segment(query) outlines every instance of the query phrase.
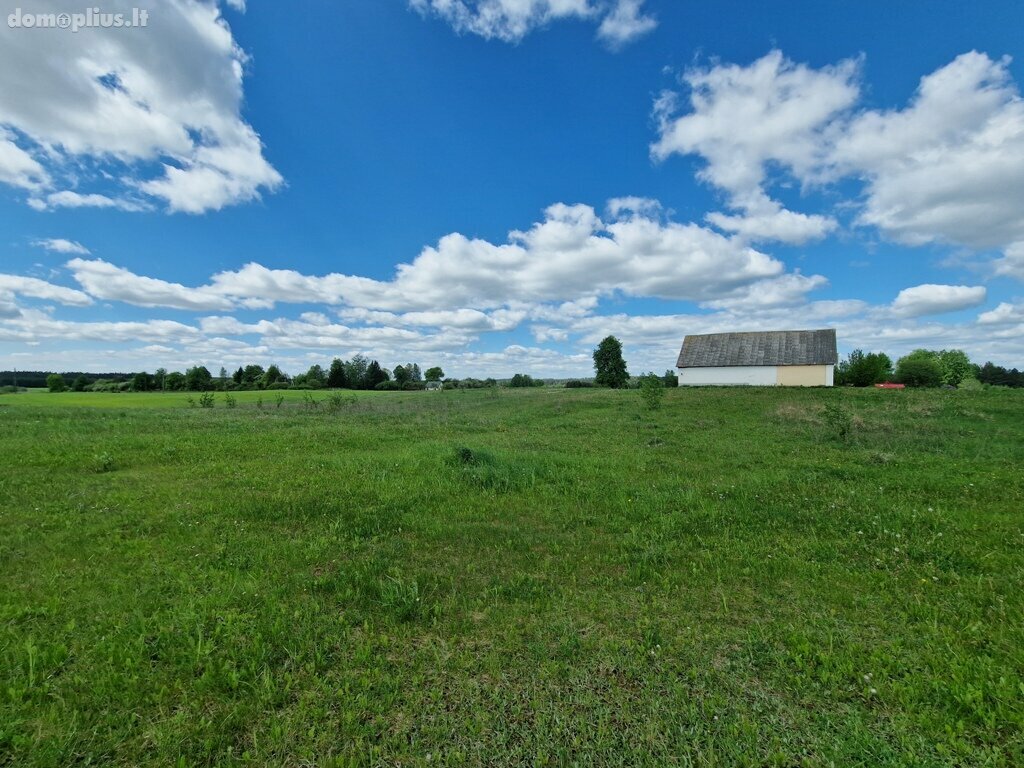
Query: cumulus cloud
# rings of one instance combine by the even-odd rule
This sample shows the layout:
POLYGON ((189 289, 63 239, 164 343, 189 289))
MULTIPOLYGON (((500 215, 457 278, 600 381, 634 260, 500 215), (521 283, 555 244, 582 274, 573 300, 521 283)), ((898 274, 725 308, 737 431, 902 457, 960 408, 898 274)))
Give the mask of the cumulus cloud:
POLYGON ((699 155, 705 162, 697 176, 728 193, 730 206, 741 213, 737 217, 714 213, 709 220, 729 231, 744 232, 753 239, 774 239, 798 243, 824 236, 836 225, 829 217, 804 215, 786 211, 764 193, 770 167, 778 167, 798 177, 809 177, 824 163, 828 145, 826 134, 834 119, 854 105, 859 96, 858 61, 850 60, 819 70, 787 60, 780 51, 774 51, 747 66, 724 64, 688 70, 681 79, 688 89, 688 105, 682 115, 680 94, 664 92, 654 104, 659 134, 650 151, 660 161, 674 155, 699 155))
MULTIPOLYGON (((70 35, 46 30, 27 35, 23 30, 0 29, 0 181, 33 192, 29 202, 37 209, 92 206, 138 210, 146 207, 146 198, 164 201, 168 210, 197 213, 251 200, 283 183, 279 173, 266 161, 258 135, 240 116, 245 58, 215 2, 208 0, 168 0, 152 10, 148 27, 130 29, 92 29, 86 34, 70 35), (85 168, 100 170, 91 176, 85 168)), ((41 0, 33 6, 33 12, 62 11, 56 0, 41 0)), ((111 0, 103 11, 131 11, 129 0, 111 0)))
MULTIPOLYGON (((277 302, 322 304, 401 314, 402 324, 457 326, 461 323, 501 325, 511 320, 492 311, 516 303, 561 302, 620 293, 630 296, 707 301, 732 295, 737 290, 784 273, 784 264, 738 240, 691 223, 662 222, 650 216, 659 209, 649 201, 628 203, 642 211, 605 223, 591 206, 556 204, 547 208, 543 219, 524 231, 513 230, 503 244, 452 233, 441 238, 436 246, 427 247, 411 262, 399 264, 393 279, 384 281, 346 274, 307 275, 294 270, 274 269, 255 263, 213 275, 206 286, 190 287, 143 276, 101 260, 73 259, 67 265, 84 289, 98 298, 122 301, 142 306, 163 306, 184 309, 270 308, 277 302)), ((611 206, 623 214, 626 203, 619 200, 611 206)))
POLYGON ((722 64, 690 70, 682 77, 690 95, 685 105, 678 93, 664 93, 654 104, 660 132, 651 150, 660 161, 674 154, 700 156, 705 162, 698 176, 726 193, 735 214, 713 212, 706 218, 712 225, 753 241, 772 240, 797 244, 824 237, 838 225, 832 216, 788 212, 766 192, 780 173, 806 186, 827 185, 854 178, 863 184, 862 202, 855 210, 858 224, 877 228, 888 238, 906 244, 948 243, 977 249, 1006 249, 1006 256, 995 264, 996 273, 1019 278, 1024 274, 1017 244, 1024 241, 1024 102, 1009 70, 1009 58, 994 60, 984 53, 968 52, 923 77, 906 107, 888 110, 860 108, 859 63, 852 59, 818 69, 792 62, 776 51, 748 65, 722 64))
POLYGON ((38 161, 15 143, 13 134, 0 125, 0 183, 8 184, 15 187, 33 191, 45 187, 50 181, 49 176, 38 161))
POLYGON ((994 262, 994 270, 997 275, 1012 277, 1024 281, 1024 242, 1015 242, 1005 248, 1003 256, 994 262))
POLYGON ((892 313, 902 317, 915 317, 939 314, 980 306, 986 299, 987 289, 983 286, 944 285, 924 284, 902 290, 892 304, 892 313))
POLYGON ((119 301, 143 307, 166 307, 179 309, 203 311, 228 309, 235 305, 231 300, 201 288, 189 288, 179 284, 139 275, 100 259, 89 260, 77 258, 67 262, 66 266, 80 285, 91 295, 101 299, 119 301))
POLYGON ((451 25, 460 34, 471 33, 487 39, 495 39, 510 43, 518 42, 531 32, 558 20, 573 19, 599 22, 598 37, 610 47, 616 49, 652 31, 657 25, 656 19, 643 13, 643 0, 616 0, 612 2, 593 2, 589 0, 410 0, 410 6, 423 15, 434 15, 451 25))
POLYGON ((889 111, 867 111, 853 119, 837 141, 831 158, 837 173, 861 176, 867 181, 866 202, 860 221, 878 227, 893 239, 914 245, 938 241, 967 245, 973 248, 1005 247, 1011 242, 1024 240, 1024 217, 1020 213, 1024 198, 1024 105, 1009 72, 1009 59, 993 60, 982 53, 972 52, 957 57, 953 62, 922 78, 916 93, 907 108, 889 111))
POLYGON ((1024 323, 1024 304, 1013 304, 1006 302, 1001 302, 995 309, 982 313, 978 317, 978 322, 983 325, 1000 325, 1024 323))
POLYGON ((77 290, 56 285, 37 278, 10 274, 0 274, 0 293, 11 295, 18 295, 50 301, 54 301, 71 306, 88 306, 94 302, 87 294, 77 290))
POLYGON ((77 242, 62 238, 51 238, 33 241, 33 245, 43 248, 49 251, 64 254, 72 254, 87 255, 90 253, 89 249, 77 242))

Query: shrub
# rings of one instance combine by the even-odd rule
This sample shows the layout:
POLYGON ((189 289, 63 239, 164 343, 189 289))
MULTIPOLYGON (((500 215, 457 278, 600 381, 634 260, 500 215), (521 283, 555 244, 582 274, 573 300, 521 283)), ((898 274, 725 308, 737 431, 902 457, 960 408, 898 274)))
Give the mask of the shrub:
POLYGON ((846 360, 841 362, 836 368, 835 383, 839 385, 849 385, 859 387, 865 387, 888 380, 892 367, 891 360, 883 353, 866 353, 858 349, 851 352, 846 360))
POLYGON ((825 404, 824 419, 827 426, 832 434, 842 440, 847 439, 851 433, 853 422, 852 416, 848 410, 843 407, 841 403, 832 401, 825 404))
POLYGON ((54 373, 46 377, 46 383, 50 392, 63 392, 67 389, 63 375, 54 373))
POLYGON ((566 381, 564 387, 567 388, 591 388, 594 386, 592 382, 574 379, 566 381))
POLYGON ((939 363, 936 359, 922 356, 911 355, 901 359, 897 365, 896 374, 896 380, 910 387, 938 387, 942 382, 942 371, 939 363))
POLYGON ((237 401, 235 397, 229 393, 225 393, 225 403, 227 408, 235 408, 237 404, 237 401))
POLYGON ((665 386, 662 378, 651 372, 644 376, 640 377, 640 384, 639 388, 642 401, 648 410, 655 410, 659 408, 663 397, 665 393, 665 386))
POLYGON ((214 394, 210 391, 206 391, 199 396, 198 403, 201 408, 214 408, 214 394))

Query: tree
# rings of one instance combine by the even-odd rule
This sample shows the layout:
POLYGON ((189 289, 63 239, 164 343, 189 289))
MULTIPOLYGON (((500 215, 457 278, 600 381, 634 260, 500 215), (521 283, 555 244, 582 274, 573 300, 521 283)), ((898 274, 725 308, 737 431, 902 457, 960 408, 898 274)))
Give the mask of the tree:
POLYGON ((518 373, 511 378, 509 386, 513 388, 526 388, 535 386, 535 381, 530 375, 518 373))
POLYGON ((363 388, 368 389, 374 389, 377 385, 388 381, 390 378, 389 374, 380 366, 377 360, 372 360, 367 367, 363 388))
POLYGON ((229 379, 228 374, 226 368, 222 366, 220 369, 218 377, 219 380, 222 385, 229 379))
POLYGON ((211 389, 212 385, 212 376, 209 371, 205 366, 196 366, 187 370, 185 374, 185 388, 191 391, 205 391, 211 389))
POLYGON ((849 385, 859 387, 866 387, 878 383, 884 382, 891 374, 892 364, 890 358, 883 353, 864 353, 860 348, 851 352, 846 360, 840 363, 836 371, 836 383, 840 385, 849 385))
POLYGON ((662 378, 664 386, 668 388, 675 388, 679 386, 679 381, 677 372, 668 368, 662 378))
POLYGON ((973 367, 966 353, 958 349, 951 349, 938 352, 938 360, 942 373, 942 380, 944 384, 957 387, 973 373, 973 367))
POLYGON ((88 379, 80 375, 74 379, 71 386, 72 391, 79 392, 85 391, 85 390, 89 383, 88 379))
POLYGON ((348 386, 355 389, 362 388, 365 382, 366 374, 369 362, 362 354, 356 354, 352 359, 345 363, 345 372, 348 382, 348 386))
POLYGON ((423 380, 423 377, 419 365, 414 363, 405 367, 410 372, 410 381, 415 382, 419 382, 423 380))
POLYGON ((427 382, 428 381, 441 381, 445 376, 445 375, 441 367, 435 366, 427 369, 424 375, 427 382))
POLYGON ((327 376, 319 364, 313 364, 305 374, 300 374, 294 377, 293 382, 295 385, 302 384, 311 388, 317 389, 325 386, 327 381, 327 376))
POLYGON ((257 385, 264 375, 265 373, 263 367, 257 364, 249 364, 243 370, 242 381, 241 383, 245 385, 257 385))
POLYGON ((175 371, 167 374, 165 378, 165 389, 169 391, 183 391, 186 387, 186 377, 182 373, 175 371))
POLYGON ((232 375, 232 379, 236 385, 242 385, 244 378, 244 369, 240 366, 232 375))
POLYGON ((153 377, 146 372, 139 372, 133 376, 130 387, 132 391, 141 392, 150 391, 153 387, 153 377))
POLYGON ((931 354, 920 355, 917 351, 900 359, 897 364, 896 373, 897 380, 909 387, 935 387, 940 385, 942 381, 942 371, 938 360, 931 354))
POLYGON ((628 383, 629 375, 622 354, 622 344, 615 336, 608 336, 600 342, 593 354, 595 373, 595 383, 599 386, 606 386, 612 388, 622 388, 628 383))
POLYGON ((54 373, 47 376, 46 380, 46 384, 50 392, 62 392, 67 389, 65 381, 61 374, 54 373))
POLYGON ((327 377, 327 386, 331 388, 344 388, 350 385, 346 373, 346 368, 344 362, 338 358, 334 358, 331 363, 327 377))
POLYGON ((1024 373, 1020 372, 1015 368, 1009 370, 1004 367, 995 365, 991 362, 987 362, 978 370, 977 377, 980 383, 996 386, 1004 386, 1016 388, 1024 387, 1024 373))
POLYGON ((165 382, 167 374, 167 370, 161 367, 156 370, 154 374, 154 388, 158 390, 163 390, 165 387, 165 382))
POLYGON ((394 368, 393 375, 394 381, 400 385, 403 385, 411 380, 411 372, 403 365, 399 364, 394 368))
POLYGON ((276 364, 271 364, 266 370, 258 383, 261 388, 266 389, 280 382, 286 382, 287 378, 276 364))

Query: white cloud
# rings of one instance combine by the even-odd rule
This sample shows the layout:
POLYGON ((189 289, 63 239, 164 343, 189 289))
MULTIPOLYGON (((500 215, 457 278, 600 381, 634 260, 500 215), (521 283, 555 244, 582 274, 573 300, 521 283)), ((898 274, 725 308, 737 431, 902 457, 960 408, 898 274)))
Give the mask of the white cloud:
POLYGON ((743 213, 739 215, 729 215, 718 212, 709 213, 705 218, 709 223, 724 231, 736 234, 750 241, 773 241, 796 245, 822 239, 838 227, 835 218, 816 214, 804 214, 785 209, 775 201, 763 196, 760 200, 742 205, 743 213))
POLYGON ((987 292, 985 286, 942 285, 924 284, 902 290, 892 304, 892 313, 902 317, 915 317, 939 314, 961 310, 981 305, 986 300, 987 292))
POLYGON ((732 296, 702 303, 701 307, 734 311, 753 311, 779 307, 800 305, 805 303, 807 293, 827 285, 829 280, 820 275, 807 276, 797 273, 790 273, 773 279, 761 281, 742 289, 732 296))
POLYGON ((148 210, 152 207, 147 202, 124 198, 114 198, 98 193, 81 194, 71 190, 64 190, 39 196, 33 196, 28 199, 28 205, 34 209, 40 211, 53 210, 61 208, 109 208, 132 212, 148 210))
POLYGON ((234 304, 231 300, 202 288, 194 289, 178 284, 139 275, 99 259, 88 260, 77 258, 69 261, 65 266, 70 269, 76 281, 91 295, 101 299, 119 301, 145 307, 166 307, 202 311, 230 309, 234 304))
POLYGON ((87 306, 93 303, 91 298, 86 294, 77 290, 56 285, 37 278, 7 274, 0 274, 0 293, 13 294, 50 301, 54 301, 71 306, 87 306))
POLYGON ((968 52, 923 78, 907 106, 890 110, 856 109, 860 96, 858 63, 850 60, 818 69, 794 63, 775 51, 747 66, 724 64, 688 71, 682 79, 689 88, 689 108, 680 115, 680 95, 666 92, 654 104, 660 132, 651 152, 662 160, 674 154, 697 154, 706 161, 698 176, 727 193, 729 205, 739 214, 711 213, 706 218, 712 225, 754 241, 774 240, 796 244, 823 237, 838 226, 832 216, 789 212, 767 194, 775 170, 807 185, 825 185, 856 177, 864 184, 857 222, 881 230, 888 238, 911 245, 946 243, 977 249, 1004 248, 1008 253, 994 264, 995 273, 1021 278, 1024 260, 1014 244, 1024 240, 1024 103, 1009 71, 1009 58, 994 60, 982 53, 968 52))
POLYGON ((688 70, 682 78, 689 91, 689 111, 679 116, 680 95, 667 91, 654 103, 659 135, 651 150, 655 159, 664 160, 673 154, 701 156, 706 163, 697 176, 728 193, 730 206, 742 215, 710 214, 708 220, 727 231, 740 233, 752 240, 777 240, 798 244, 823 237, 837 225, 830 217, 789 212, 765 193, 769 169, 777 167, 801 178, 812 177, 824 162, 828 146, 826 134, 833 121, 854 105, 859 95, 857 61, 849 60, 819 70, 787 60, 780 51, 773 51, 746 67, 725 64, 688 70))
POLYGON ((922 78, 910 105, 901 110, 864 112, 850 123, 836 142, 832 160, 836 173, 860 176, 867 182, 867 199, 860 222, 877 227, 894 240, 914 245, 938 241, 966 245, 973 248, 1004 247, 1015 241, 1024 240, 1024 216, 1020 214, 1024 201, 1024 105, 1009 72, 1009 59, 994 61, 982 53, 972 52, 957 57, 953 62, 922 78))
MULTIPOLYGON (((497 327, 512 321, 492 311, 516 303, 560 302, 620 293, 630 296, 708 301, 729 296, 748 285, 784 274, 784 264, 738 241, 697 225, 658 221, 642 213, 604 223, 591 206, 556 204, 548 208, 543 219, 524 231, 512 231, 505 243, 496 244, 454 233, 442 237, 436 246, 426 248, 411 262, 398 265, 394 279, 385 282, 349 274, 306 275, 294 270, 274 269, 255 263, 213 275, 208 285, 192 288, 142 276, 100 260, 73 260, 67 264, 84 288, 97 297, 147 306, 165 306, 186 309, 270 308, 277 302, 322 304, 404 314, 401 323, 409 325, 484 323, 497 327), (455 311, 491 311, 486 316, 409 314, 455 311)), ((638 207, 656 212, 649 200, 638 207)), ((620 200, 613 207, 625 211, 620 200)))
POLYGON ((614 5, 610 2, 592 2, 588 0, 410 0, 410 6, 423 15, 434 15, 448 23, 460 34, 471 33, 487 39, 495 39, 511 43, 519 42, 531 32, 553 22, 568 19, 599 21, 598 37, 614 49, 633 41, 654 29, 658 21, 642 12, 643 0, 615 0, 614 5))
POLYGON ((994 309, 983 313, 978 316, 978 323, 984 325, 1000 325, 1024 323, 1024 304, 1013 304, 1006 302, 1002 302, 994 309))
POLYGON ((604 41, 613 49, 617 49, 647 34, 655 29, 658 23, 655 18, 642 12, 643 0, 618 0, 613 10, 604 17, 598 29, 598 37, 604 41))
POLYGON ((1024 281, 1024 241, 1013 243, 1005 248, 1003 256, 993 263, 995 274, 1005 276, 1012 277, 1024 281))
POLYGON ((165 320, 152 320, 137 322, 77 322, 57 320, 46 313, 35 310, 23 310, 20 317, 9 320, 0 327, 0 341, 37 341, 41 339, 56 339, 64 343, 78 341, 95 341, 115 343, 146 341, 168 343, 176 343, 198 340, 199 334, 196 328, 178 322, 165 320))
MULTIPOLYGON (((241 117, 243 68, 246 61, 216 3, 205 0, 167 0, 151 10, 148 27, 132 29, 90 29, 87 34, 35 34, 0 26, 0 174, 0 181, 33 191, 29 204, 38 209, 72 206, 116 207, 128 210, 141 210, 146 204, 135 199, 141 194, 165 200, 169 210, 196 213, 250 200, 281 185, 281 178, 264 157, 259 137, 241 117), (84 173, 85 168, 98 168, 95 174, 84 173), (153 167, 164 169, 154 178, 153 167)), ((131 10, 130 0, 110 0, 103 11, 131 10)), ((32 11, 58 10, 56 0, 39 0, 32 11)))
POLYGON ((67 254, 89 255, 89 249, 77 242, 62 238, 50 238, 33 241, 33 245, 40 247, 52 252, 67 254))
POLYGON ((39 162, 15 143, 13 133, 4 129, 0 124, 0 182, 16 187, 29 190, 35 190, 46 186, 49 182, 49 176, 39 162))

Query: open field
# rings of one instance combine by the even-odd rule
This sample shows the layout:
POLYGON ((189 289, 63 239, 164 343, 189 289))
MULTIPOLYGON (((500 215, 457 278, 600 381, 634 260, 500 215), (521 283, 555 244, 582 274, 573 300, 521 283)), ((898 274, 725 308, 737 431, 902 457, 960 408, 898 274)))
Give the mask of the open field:
POLYGON ((1024 763, 1024 395, 1014 391, 669 390, 659 411, 644 411, 637 391, 547 390, 343 394, 335 406, 304 407, 299 399, 258 409, 246 393, 236 409, 189 409, 182 395, 0 395, 0 765, 483 765, 1012 766, 1024 763), (850 435, 837 436, 849 415, 850 435))

